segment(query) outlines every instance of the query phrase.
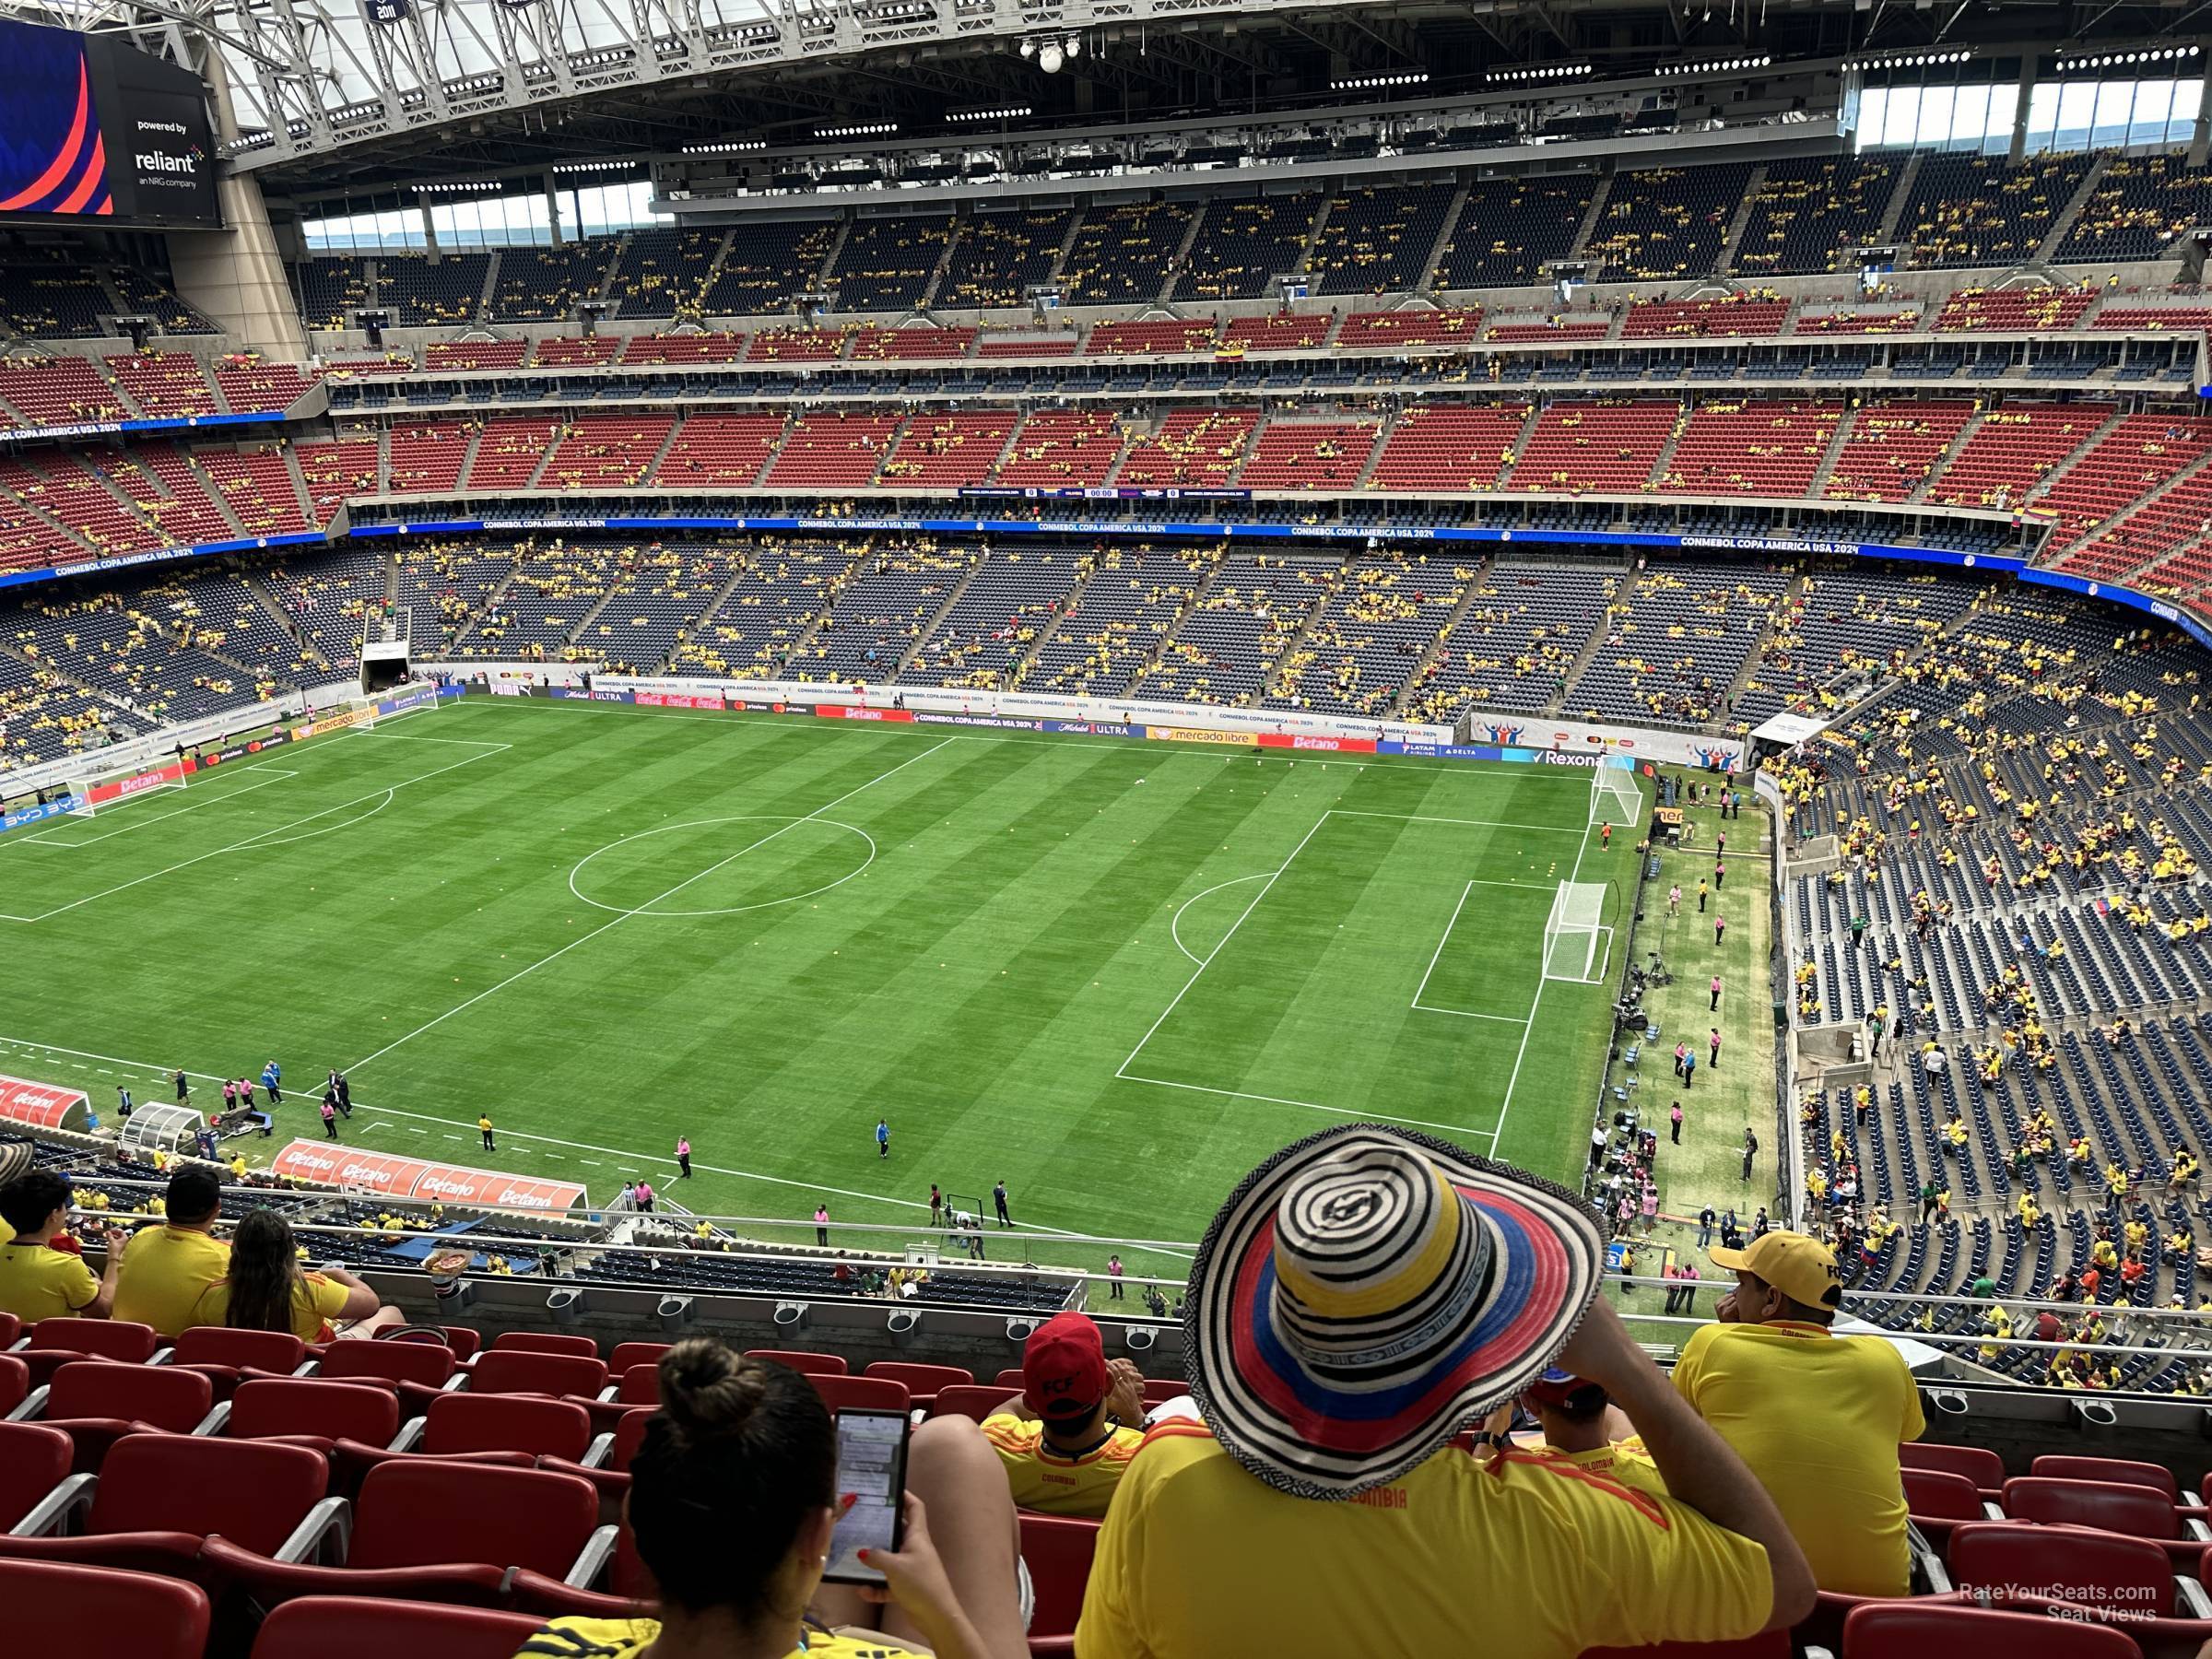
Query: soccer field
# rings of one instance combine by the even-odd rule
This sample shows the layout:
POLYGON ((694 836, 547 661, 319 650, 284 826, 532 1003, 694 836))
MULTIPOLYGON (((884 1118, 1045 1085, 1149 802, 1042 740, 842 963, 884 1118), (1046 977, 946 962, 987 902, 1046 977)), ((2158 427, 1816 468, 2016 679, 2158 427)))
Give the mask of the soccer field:
POLYGON ((11 963, 0 1070, 87 1088, 104 1117, 125 1082, 140 1100, 169 1099, 168 1072, 254 1077, 274 1054, 290 1087, 274 1140, 231 1141, 254 1159, 320 1129, 314 1102, 330 1066, 351 1074, 347 1144, 582 1182, 598 1199, 638 1172, 700 1213, 894 1222, 925 1209, 931 1182, 966 1197, 1004 1180, 1021 1225, 1151 1240, 1194 1240, 1236 1178, 1277 1147, 1333 1122, 1382 1117, 1571 1182, 1581 1160, 1610 1026, 1607 985, 1542 976, 1544 926, 1560 880, 1612 882, 1606 921, 1624 926, 1634 834, 1606 851, 1588 825, 1591 773, 1579 768, 1285 757, 1245 749, 474 698, 203 772, 190 785, 0 838, 0 943, 11 963), (671 1188, 677 1135, 692 1140, 697 1179, 671 1188), (499 1154, 481 1152, 477 1113, 496 1121, 499 1154), (888 1159, 872 1138, 879 1115, 893 1130, 888 1159))

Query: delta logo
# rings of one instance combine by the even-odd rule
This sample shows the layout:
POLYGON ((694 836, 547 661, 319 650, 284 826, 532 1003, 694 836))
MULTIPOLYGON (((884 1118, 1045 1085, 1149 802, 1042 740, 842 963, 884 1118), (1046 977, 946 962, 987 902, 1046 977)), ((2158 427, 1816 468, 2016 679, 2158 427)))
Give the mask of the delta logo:
POLYGON ((1525 727, 1519 725, 1507 725, 1488 723, 1484 728, 1489 735, 1490 741, 1501 745, 1518 745, 1525 727))

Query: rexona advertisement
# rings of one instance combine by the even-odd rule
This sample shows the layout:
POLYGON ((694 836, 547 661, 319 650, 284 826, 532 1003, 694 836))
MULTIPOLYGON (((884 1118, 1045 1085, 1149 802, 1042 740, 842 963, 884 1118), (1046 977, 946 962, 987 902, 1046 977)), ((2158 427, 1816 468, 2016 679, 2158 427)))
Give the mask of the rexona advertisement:
POLYGON ((112 39, 0 18, 0 218, 98 218, 113 223, 152 226, 214 226, 219 223, 215 184, 213 145, 204 88, 196 76, 112 39))

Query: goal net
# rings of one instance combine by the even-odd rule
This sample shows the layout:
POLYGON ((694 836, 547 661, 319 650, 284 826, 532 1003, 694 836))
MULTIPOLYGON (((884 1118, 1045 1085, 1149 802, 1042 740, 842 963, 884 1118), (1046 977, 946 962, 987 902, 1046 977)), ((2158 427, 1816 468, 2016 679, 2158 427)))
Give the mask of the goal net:
POLYGON ((1607 823, 1618 826, 1631 826, 1641 818, 1642 797, 1634 771, 1629 768, 1602 763, 1594 770, 1589 818, 1591 825, 1607 823))
POLYGON ((1607 888, 1604 883, 1560 882, 1544 933, 1543 978, 1589 983, 1602 980, 1609 955, 1612 929, 1602 921, 1607 888))
POLYGON ((137 798, 159 791, 181 790, 185 787, 185 771, 182 761, 168 761, 88 774, 70 785, 70 802, 64 809, 71 816, 91 818, 104 811, 112 811, 137 798))

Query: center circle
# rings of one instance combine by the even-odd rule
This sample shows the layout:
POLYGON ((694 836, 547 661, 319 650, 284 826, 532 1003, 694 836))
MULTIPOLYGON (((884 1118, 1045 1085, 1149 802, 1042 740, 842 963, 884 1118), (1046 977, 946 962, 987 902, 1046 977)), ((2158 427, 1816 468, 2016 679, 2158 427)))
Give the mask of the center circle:
POLYGON ((873 839, 856 827, 831 820, 770 815, 742 815, 665 825, 618 839, 583 856, 570 871, 569 890, 585 904, 619 914, 655 917, 703 917, 735 914, 817 897, 856 877, 871 865, 877 852, 873 839))

